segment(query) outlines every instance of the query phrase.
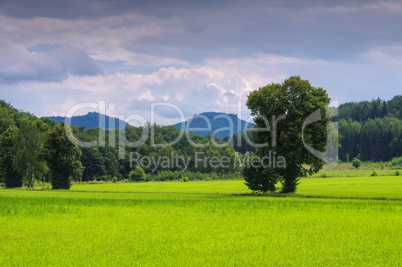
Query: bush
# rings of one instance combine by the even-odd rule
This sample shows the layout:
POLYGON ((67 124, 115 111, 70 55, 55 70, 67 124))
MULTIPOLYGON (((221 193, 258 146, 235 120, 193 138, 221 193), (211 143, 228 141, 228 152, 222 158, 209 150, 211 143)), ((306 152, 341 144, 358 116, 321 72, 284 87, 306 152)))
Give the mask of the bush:
POLYGON ((374 172, 370 175, 373 176, 377 176, 379 175, 375 172, 377 171, 372 171, 374 172))
POLYGON ((188 176, 182 176, 182 178, 181 178, 183 182, 188 182, 189 180, 188 176))
POLYGON ((15 188, 22 187, 23 185, 23 179, 21 175, 17 172, 13 170, 12 170, 4 177, 4 181, 5 187, 10 188, 15 188))
POLYGON ((363 162, 359 159, 355 157, 352 161, 352 166, 356 168, 356 169, 360 167, 362 163, 363 162))
POLYGON ((264 193, 268 192, 269 191, 274 191, 276 190, 276 186, 275 186, 279 179, 280 178, 273 169, 263 168, 244 167, 243 171, 243 175, 245 180, 245 185, 250 189, 254 191, 260 191, 264 193))
POLYGON ((129 179, 130 181, 141 182, 146 180, 146 175, 144 171, 141 167, 136 166, 129 174, 129 179))
POLYGON ((71 177, 68 176, 68 174, 64 174, 59 172, 57 173, 52 172, 51 181, 52 185, 52 189, 64 189, 69 190, 71 186, 71 177))
POLYGON ((399 176, 400 175, 399 171, 396 171, 395 174, 395 176, 399 176))
POLYGON ((402 157, 398 157, 400 158, 393 158, 390 163, 391 167, 402 167, 402 157))
POLYGON ((115 175, 112 179, 112 182, 115 183, 119 180, 118 179, 115 175))

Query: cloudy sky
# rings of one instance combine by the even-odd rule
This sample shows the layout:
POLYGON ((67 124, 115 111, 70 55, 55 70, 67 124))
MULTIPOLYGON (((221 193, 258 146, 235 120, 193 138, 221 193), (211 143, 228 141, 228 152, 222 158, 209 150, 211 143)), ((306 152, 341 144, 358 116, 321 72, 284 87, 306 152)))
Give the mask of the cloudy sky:
MULTIPOLYGON (((71 108, 80 103, 105 101, 107 107, 114 102, 106 113, 127 115, 138 114, 149 119, 151 103, 168 103, 178 106, 186 117, 205 111, 217 111, 236 113, 241 102, 243 116, 249 114, 244 104, 250 91, 274 82, 280 82, 292 75, 299 75, 318 87, 325 87, 331 98, 341 103, 376 98, 389 99, 402 92, 402 1, 318 1, 314 0, 238 1, 184 1, 140 0, 129 1, 25 0, 0 0, 0 97, 16 107, 33 113, 38 116, 66 115, 71 108)), ((179 121, 179 113, 172 108, 156 108, 156 123, 168 124, 179 121)))

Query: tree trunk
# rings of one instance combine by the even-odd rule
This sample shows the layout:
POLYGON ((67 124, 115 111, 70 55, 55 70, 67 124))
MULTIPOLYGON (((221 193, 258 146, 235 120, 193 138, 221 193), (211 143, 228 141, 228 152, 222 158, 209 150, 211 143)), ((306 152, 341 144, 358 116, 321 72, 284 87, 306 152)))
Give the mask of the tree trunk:
POLYGON ((284 179, 282 188, 281 192, 284 193, 294 193, 298 184, 298 174, 297 170, 298 170, 297 166, 293 167, 291 165, 286 168, 286 172, 283 177, 284 179))
POLYGON ((298 177, 294 177, 286 176, 285 175, 282 189, 282 193, 293 193, 296 191, 297 183, 298 185, 297 178, 298 177))
POLYGON ((27 183, 28 188, 30 188, 29 175, 29 163, 27 163, 26 177, 27 183))
POLYGON ((33 188, 34 178, 34 170, 32 170, 31 184, 31 188, 33 188))

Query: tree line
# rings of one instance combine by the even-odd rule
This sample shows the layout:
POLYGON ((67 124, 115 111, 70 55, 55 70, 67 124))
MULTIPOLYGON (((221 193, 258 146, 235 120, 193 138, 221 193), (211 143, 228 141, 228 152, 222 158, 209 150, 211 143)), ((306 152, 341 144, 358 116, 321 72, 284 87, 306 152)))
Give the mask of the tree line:
POLYGON ((339 131, 342 136, 340 141, 341 147, 339 151, 339 158, 343 161, 349 162, 356 157, 363 161, 388 161, 393 158, 402 156, 402 95, 393 97, 389 102, 378 98, 370 101, 353 102, 340 105, 337 119, 339 122, 339 131))
MULTIPOLYGON (((64 123, 58 124, 47 118, 38 118, 31 113, 22 111, 1 100, 0 105, 0 183, 5 183, 7 187, 33 186, 34 181, 44 181, 51 182, 53 188, 69 188, 72 180, 78 181, 111 180, 115 181, 130 178, 130 174, 136 166, 144 171, 146 179, 166 180, 204 177, 224 178, 243 175, 266 181, 266 177, 272 178, 271 188, 274 180, 283 179, 289 193, 294 191, 297 184, 297 178, 306 173, 317 172, 323 164, 306 152, 301 143, 294 147, 304 118, 294 117, 291 124, 287 123, 280 124, 278 130, 278 146, 275 151, 278 155, 283 154, 293 165, 293 169, 280 170, 275 173, 265 170, 243 169, 237 162, 242 160, 247 152, 251 153, 250 159, 256 156, 262 157, 270 154, 263 149, 255 149, 247 140, 252 140, 258 143, 271 142, 270 135, 239 132, 230 138, 218 139, 214 140, 211 136, 202 137, 191 132, 186 134, 188 138, 178 138, 182 133, 173 126, 147 125, 140 127, 127 126, 123 129, 86 129, 82 127, 67 127, 64 123), (71 142, 67 135, 69 131, 74 138, 83 142, 98 142, 98 145, 90 147, 79 147, 71 142), (200 155, 206 160, 227 158, 228 163, 224 166, 198 160, 194 155, 200 155), (151 164, 153 159, 158 159, 165 164, 151 164), (305 161, 311 157, 309 164, 312 169, 306 169, 305 161), (137 146, 128 145, 141 140, 141 145, 137 146), (154 136, 148 135, 144 136, 144 132, 152 132, 154 136), (126 142, 120 143, 123 135, 126 142), (288 172, 293 175, 286 179, 288 172), (120 157, 122 148, 124 156, 120 157), (296 134, 292 138, 289 133, 296 134)), ((339 160, 350 161, 355 158, 365 161, 386 161, 402 156, 402 96, 396 96, 388 102, 380 99, 342 104, 335 120, 339 122, 340 143, 339 160)), ((290 117, 302 111, 307 115, 315 110, 304 110, 305 105, 312 99, 311 95, 320 93, 324 103, 329 101, 326 93, 319 88, 313 88, 308 82, 296 77, 292 77, 283 84, 274 84, 261 88, 250 96, 248 104, 254 115, 269 115, 273 112, 286 113, 290 117), (280 95, 282 102, 269 101, 261 102, 261 99, 277 99, 280 95), (288 95, 281 95, 284 89, 293 88, 294 92, 286 91, 288 95), (300 93, 306 98, 296 107, 292 107, 301 100, 300 93), (286 110, 283 100, 290 103, 286 110)), ((320 124, 312 125, 307 128, 310 144, 319 150, 323 148, 325 139, 320 140, 313 132, 323 132, 326 121, 320 124), (310 133, 312 127, 319 127, 310 133)), ((313 107, 323 109, 321 102, 313 107)), ((258 128, 259 120, 257 116, 255 122, 258 128)))
MULTIPOLYGON (((371 101, 352 102, 339 105, 338 114, 333 120, 338 122, 338 129, 341 136, 340 140, 339 159, 345 162, 351 162, 354 157, 358 158, 363 161, 389 161, 394 158, 402 156, 402 96, 396 96, 388 101, 382 100, 378 98, 371 101)), ((231 137, 232 143, 235 150, 241 153, 254 152, 255 148, 248 143, 243 132, 240 132, 231 137)), ((252 140, 253 136, 250 134, 247 139, 252 140)))
POLYGON ((138 164, 151 179, 162 179, 160 173, 168 174, 170 178, 179 176, 183 170, 191 179, 195 179, 193 173, 205 179, 207 173, 212 177, 227 177, 231 174, 239 173, 239 169, 234 163, 237 155, 234 149, 218 139, 213 141, 210 137, 202 137, 190 132, 187 138, 179 138, 180 132, 174 126, 146 125, 142 127, 135 127, 127 126, 123 129, 84 129, 84 127, 69 127, 72 137, 82 142, 98 141, 98 145, 90 147, 79 147, 73 144, 67 136, 65 123, 58 124, 47 118, 38 118, 30 113, 18 110, 1 99, 0 109, 0 182, 5 183, 7 187, 33 186, 34 181, 42 181, 51 182, 53 188, 62 188, 69 189, 71 181, 116 180, 128 179, 130 173, 138 164), (229 162, 226 167, 202 162, 206 159, 214 158, 227 158, 229 162), (124 136, 127 141, 124 145, 124 157, 119 157, 120 136, 124 136), (139 146, 130 146, 126 144, 136 142, 144 138, 144 133, 153 131, 153 140, 149 133, 139 146), (132 162, 133 153, 141 157, 141 161, 132 162), (196 159, 195 155, 200 155, 200 159, 196 159), (158 161, 159 164, 152 164, 158 161), (124 131, 123 135, 120 131, 124 131))
POLYGON ((20 187, 24 184, 32 189, 35 180, 44 180, 47 178, 51 181, 53 189, 69 189, 71 184, 71 178, 79 178, 82 174, 83 168, 80 161, 81 152, 77 146, 70 142, 67 136, 64 123, 57 125, 49 119, 40 119, 29 113, 17 110, 9 104, 4 101, 0 101, 0 172, 2 180, 7 187, 20 187))

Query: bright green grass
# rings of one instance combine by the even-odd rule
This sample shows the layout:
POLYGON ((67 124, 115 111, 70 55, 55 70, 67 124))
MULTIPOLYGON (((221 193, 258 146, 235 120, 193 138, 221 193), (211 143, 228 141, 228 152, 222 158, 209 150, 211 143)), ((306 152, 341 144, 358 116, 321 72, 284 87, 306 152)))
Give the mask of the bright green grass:
POLYGON ((399 172, 402 177, 402 170, 394 170, 390 169, 378 170, 380 169, 373 170, 361 169, 363 170, 357 169, 359 170, 353 169, 355 170, 335 170, 321 171, 311 176, 312 177, 346 177, 371 176, 374 170, 376 172, 378 176, 395 176, 395 172, 399 172))
MULTIPOLYGON (((210 182, 76 185, 69 191, 0 190, 0 265, 7 266, 229 266, 401 266, 402 201, 396 200, 316 198, 231 195, 235 192, 248 192, 242 181, 208 181, 210 182)), ((321 192, 332 183, 341 190, 354 186, 345 180, 336 178, 320 179, 302 179, 299 190, 308 194, 321 192)), ((369 187, 378 177, 370 177, 370 181, 353 178, 356 188, 369 187)), ((389 178, 388 182, 399 187, 399 197, 401 193, 399 180, 389 178)), ((377 191, 376 197, 388 197, 394 193, 377 191)), ((333 191, 326 191, 327 196, 333 191)))
POLYGON ((71 190, 76 191, 104 191, 127 192, 150 192, 189 193, 206 193, 229 194, 238 192, 247 193, 251 192, 244 183, 244 180, 216 180, 212 181, 202 181, 180 182, 177 181, 173 182, 157 182, 135 183, 120 183, 90 184, 76 184, 72 186, 71 190))
POLYGON ((320 196, 350 197, 375 198, 393 198, 402 199, 402 176, 377 176, 373 177, 355 177, 333 178, 316 178, 302 179, 298 187, 297 194, 305 195, 320 196))
MULTIPOLYGON (((300 184, 296 193, 302 195, 314 196, 371 198, 398 198, 402 199, 402 176, 377 176, 373 177, 357 177, 335 178, 313 178, 301 179, 300 184)), ((222 180, 218 181, 198 181, 185 183, 183 182, 168 182, 113 184, 114 183, 98 184, 85 184, 81 185, 77 184, 72 186, 71 190, 76 191, 134 192, 184 193, 216 193, 221 194, 248 193, 252 192, 244 184, 244 180, 222 180)))

